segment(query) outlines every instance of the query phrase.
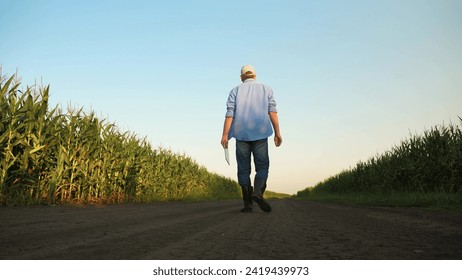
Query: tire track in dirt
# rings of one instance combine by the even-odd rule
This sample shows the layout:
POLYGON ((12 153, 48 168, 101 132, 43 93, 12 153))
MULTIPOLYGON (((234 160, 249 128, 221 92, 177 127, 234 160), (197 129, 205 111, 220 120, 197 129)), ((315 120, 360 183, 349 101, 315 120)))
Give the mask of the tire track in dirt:
POLYGON ((462 259, 462 214, 458 212, 405 208, 363 207, 289 199, 270 200, 274 212, 266 213, 255 207, 253 213, 240 213, 241 200, 202 202, 178 202, 143 204, 126 204, 106 206, 61 206, 47 207, 43 206, 0 208, 0 259, 323 259, 462 259))

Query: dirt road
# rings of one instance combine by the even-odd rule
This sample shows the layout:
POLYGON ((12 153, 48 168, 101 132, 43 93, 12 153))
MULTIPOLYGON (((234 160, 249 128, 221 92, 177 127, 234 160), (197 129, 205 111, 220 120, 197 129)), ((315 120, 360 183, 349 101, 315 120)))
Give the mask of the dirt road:
POLYGON ((462 213, 450 212, 439 212, 417 209, 348 206, 334 204, 284 199, 270 201, 274 211, 266 214, 256 207, 253 213, 240 213, 241 201, 237 200, 206 202, 181 202, 146 204, 131 204, 104 206, 44 206, 0 208, 0 259, 219 259, 315 259, 320 260, 345 259, 462 259, 462 213))

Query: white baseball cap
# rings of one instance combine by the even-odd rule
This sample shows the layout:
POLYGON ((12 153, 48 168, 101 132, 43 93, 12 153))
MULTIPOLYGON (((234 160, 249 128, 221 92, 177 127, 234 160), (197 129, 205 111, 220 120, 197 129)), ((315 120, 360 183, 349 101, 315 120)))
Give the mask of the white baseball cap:
POLYGON ((248 72, 253 72, 251 73, 256 74, 254 67, 251 65, 246 65, 242 67, 241 70, 241 75, 242 75, 248 72))

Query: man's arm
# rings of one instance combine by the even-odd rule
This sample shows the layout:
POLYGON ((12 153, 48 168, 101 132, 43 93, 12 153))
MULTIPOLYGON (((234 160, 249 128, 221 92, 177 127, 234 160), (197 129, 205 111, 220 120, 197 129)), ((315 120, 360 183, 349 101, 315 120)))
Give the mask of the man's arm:
POLYGON ((282 137, 280 131, 278 117, 277 112, 270 112, 269 115, 273 128, 275 132, 274 140, 276 147, 279 147, 282 143, 282 137))
POLYGON ((233 119, 233 117, 226 117, 224 122, 223 131, 222 135, 221 144, 223 147, 224 148, 228 148, 228 135, 233 119))

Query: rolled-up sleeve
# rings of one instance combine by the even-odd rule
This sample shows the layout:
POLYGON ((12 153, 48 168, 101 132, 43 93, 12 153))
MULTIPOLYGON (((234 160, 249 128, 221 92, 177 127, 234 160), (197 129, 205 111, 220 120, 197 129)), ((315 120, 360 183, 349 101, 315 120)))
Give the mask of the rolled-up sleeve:
POLYGON ((268 106, 268 113, 273 112, 277 112, 276 106, 276 102, 273 96, 273 94, 272 90, 271 90, 268 96, 268 101, 269 99, 268 106))
POLYGON ((229 95, 226 105, 227 105, 227 109, 225 117, 234 117, 235 108, 235 104, 236 94, 234 90, 232 90, 229 95))

